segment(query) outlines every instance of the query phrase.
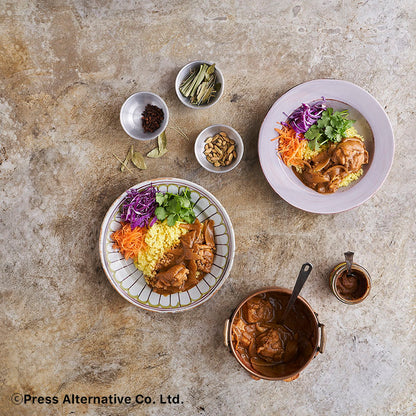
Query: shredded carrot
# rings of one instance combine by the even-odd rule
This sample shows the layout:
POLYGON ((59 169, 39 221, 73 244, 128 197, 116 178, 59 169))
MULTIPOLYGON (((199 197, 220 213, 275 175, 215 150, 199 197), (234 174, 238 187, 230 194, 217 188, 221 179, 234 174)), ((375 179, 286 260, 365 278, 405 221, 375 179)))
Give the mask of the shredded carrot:
POLYGON ((121 228, 116 231, 112 233, 111 237, 114 241, 113 248, 119 250, 126 260, 130 258, 135 258, 140 251, 146 247, 145 240, 145 236, 148 228, 142 227, 137 227, 132 230, 130 223, 123 223, 121 228))
POLYGON ((303 166, 302 157, 302 150, 305 145, 307 141, 303 139, 303 134, 296 133, 294 129, 290 126, 282 125, 282 129, 276 128, 275 129, 279 136, 271 140, 279 140, 278 146, 277 150, 283 162, 288 166, 303 166))

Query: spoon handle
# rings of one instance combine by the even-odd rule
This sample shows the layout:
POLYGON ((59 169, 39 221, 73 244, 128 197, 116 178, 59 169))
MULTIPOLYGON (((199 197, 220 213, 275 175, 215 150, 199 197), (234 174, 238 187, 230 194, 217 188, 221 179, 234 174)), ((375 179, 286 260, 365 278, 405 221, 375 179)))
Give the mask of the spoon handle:
POLYGON ((354 252, 348 251, 349 252, 345 252, 344 254, 346 262, 347 272, 347 276, 350 276, 351 274, 351 268, 353 261, 354 252))
POLYGON ((313 267, 311 263, 304 263, 302 266, 297 279, 295 285, 288 303, 283 316, 282 321, 284 322, 287 317, 288 313, 293 306, 302 288, 305 283, 311 272, 313 267))

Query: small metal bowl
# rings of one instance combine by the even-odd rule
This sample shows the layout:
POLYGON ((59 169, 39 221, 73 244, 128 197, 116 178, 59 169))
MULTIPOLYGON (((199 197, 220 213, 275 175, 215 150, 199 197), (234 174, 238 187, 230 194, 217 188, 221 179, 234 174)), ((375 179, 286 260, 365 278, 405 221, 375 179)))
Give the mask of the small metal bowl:
POLYGON ((217 92, 216 96, 212 98, 208 104, 198 105, 191 104, 189 98, 183 96, 179 89, 183 81, 188 77, 190 73, 193 69, 197 70, 200 65, 204 64, 212 65, 212 62, 202 61, 195 61, 189 63, 182 68, 179 72, 176 78, 175 85, 175 90, 178 97, 181 102, 186 106, 190 108, 199 109, 205 109, 210 107, 214 105, 221 97, 223 93, 224 89, 224 78, 222 73, 220 69, 215 65, 216 82, 221 84, 220 90, 217 92))
POLYGON ((200 165, 207 170, 214 173, 221 173, 228 172, 235 168, 241 161, 244 151, 244 144, 242 138, 236 130, 228 126, 220 124, 212 125, 204 129, 198 136, 195 142, 194 149, 195 155, 200 165), (235 141, 235 148, 237 156, 230 165, 226 166, 215 167, 213 164, 208 161, 204 153, 205 140, 221 132, 225 132, 229 138, 235 141))
POLYGON ((121 108, 120 115, 120 121, 123 128, 128 135, 133 138, 139 140, 150 140, 155 138, 165 130, 167 126, 169 118, 169 113, 167 105, 162 98, 155 94, 150 92, 139 92, 130 96, 124 103, 121 108), (164 114, 164 118, 159 128, 155 131, 151 133, 149 132, 144 132, 142 125, 142 114, 148 104, 156 106, 162 109, 164 114))

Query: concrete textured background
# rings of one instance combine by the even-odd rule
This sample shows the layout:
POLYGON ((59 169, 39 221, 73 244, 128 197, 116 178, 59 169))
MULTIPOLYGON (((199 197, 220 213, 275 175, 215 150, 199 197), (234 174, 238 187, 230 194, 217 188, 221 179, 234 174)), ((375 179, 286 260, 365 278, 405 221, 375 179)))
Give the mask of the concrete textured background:
POLYGON ((416 6, 414 0, 320 1, 142 1, 0 1, 0 226, 1 322, 0 415, 8 415, 355 415, 416 415, 415 338, 415 158, 413 154, 415 135, 416 6), (191 180, 210 190, 228 210, 235 229, 237 248, 234 267, 228 280, 214 298, 192 312, 168 316, 140 311, 120 297, 104 277, 98 254, 98 238, 101 221, 112 202, 127 188, 143 180, 169 175, 191 180), (310 214, 292 207, 273 192, 261 172, 257 154, 257 137, 260 125, 272 103, 289 88, 304 81, 327 77, 349 80, 368 90, 383 105, 394 127, 396 150, 392 171, 381 189, 368 202, 349 212, 325 216, 310 214), (297 381, 289 383, 251 380, 222 344, 222 325, 238 302, 254 289, 275 284, 291 288, 303 261, 313 262, 315 269, 302 293, 318 313, 328 332, 327 350, 310 364, 297 381), (130 93, 151 90, 166 99, 174 123, 184 129, 191 140, 187 141, 171 128, 167 130, 169 152, 162 159, 148 160, 148 170, 121 173, 112 152, 122 158, 131 144, 145 153, 156 144, 136 142, 124 133, 119 122, 119 109, 130 93), (238 169, 219 177, 201 169, 193 155, 193 140, 202 129, 213 123, 228 123, 241 133, 247 150, 238 169), (175 97, 174 80, 181 65, 200 58, 216 62, 226 76, 225 93, 219 103, 203 112, 188 109, 175 97), (371 272, 374 287, 369 298, 357 307, 343 305, 329 292, 328 273, 348 249, 356 252, 356 260, 371 272), (159 395, 179 395, 184 404, 116 405, 51 404, 13 404, 10 398, 13 393, 58 396, 61 402, 65 394, 94 395, 151 395, 157 402, 159 395))

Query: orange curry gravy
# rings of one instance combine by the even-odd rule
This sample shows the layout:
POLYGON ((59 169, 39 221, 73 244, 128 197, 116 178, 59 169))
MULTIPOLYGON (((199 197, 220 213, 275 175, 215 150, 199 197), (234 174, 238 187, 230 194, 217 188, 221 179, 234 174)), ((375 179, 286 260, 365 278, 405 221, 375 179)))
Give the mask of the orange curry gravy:
POLYGON ((298 300, 284 323, 280 322, 290 295, 269 292, 257 295, 249 299, 240 309, 234 318, 231 332, 234 349, 246 366, 267 377, 282 377, 300 370, 309 360, 314 353, 316 337, 316 323, 310 319, 310 312, 302 302, 298 300))
POLYGON ((164 255, 155 267, 155 275, 149 279, 149 284, 155 292, 160 294, 165 295, 186 291, 195 286, 206 274, 210 272, 214 259, 215 250, 214 233, 214 220, 207 220, 201 223, 197 218, 193 224, 182 224, 181 226, 187 229, 187 233, 181 236, 179 244, 164 255))
POLYGON ((297 177, 307 186, 320 193, 332 193, 336 191, 345 177, 352 173, 356 173, 361 169, 362 165, 368 163, 369 157, 363 141, 358 137, 347 137, 337 144, 331 144, 325 149, 308 161, 304 160, 301 172, 298 172, 295 167, 292 168, 297 177))

